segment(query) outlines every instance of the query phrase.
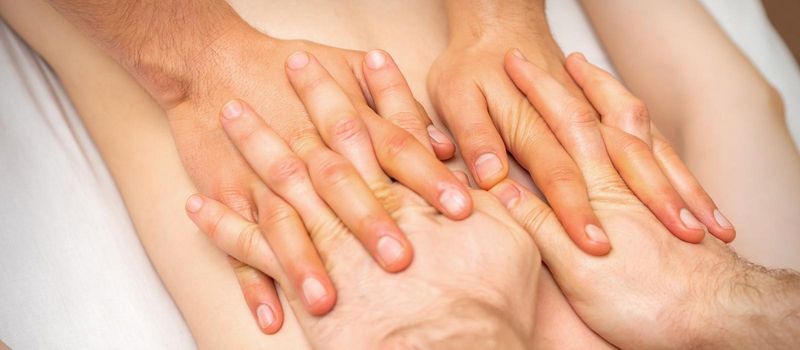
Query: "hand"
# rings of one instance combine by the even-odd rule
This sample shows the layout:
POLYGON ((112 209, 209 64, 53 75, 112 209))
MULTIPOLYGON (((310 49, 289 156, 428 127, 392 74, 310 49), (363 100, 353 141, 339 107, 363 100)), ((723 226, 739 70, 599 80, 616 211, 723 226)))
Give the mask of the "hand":
MULTIPOLYGON (((662 153, 669 147, 661 146, 652 151, 640 137, 651 136, 641 128, 640 121, 626 119, 632 115, 611 113, 629 110, 639 105, 630 93, 608 75, 576 55, 567 58, 567 66, 594 106, 576 98, 543 70, 516 54, 506 56, 506 68, 510 76, 548 123, 568 108, 567 112, 599 110, 604 117, 600 129, 606 146, 596 151, 607 152, 619 171, 599 166, 580 167, 588 183, 594 209, 616 247, 606 257, 598 258, 582 254, 564 237, 563 230, 548 207, 530 192, 508 179, 491 190, 533 236, 546 264, 577 313, 593 330, 620 348, 679 348, 720 345, 724 335, 717 330, 729 331, 728 320, 740 300, 725 293, 737 289, 742 277, 755 276, 716 238, 699 236, 700 244, 687 244, 675 238, 665 226, 675 222, 660 218, 664 208, 680 208, 684 196, 703 203, 707 197, 703 191, 684 192, 671 186, 674 175, 683 183, 693 179, 674 153, 662 153), (629 181, 632 177, 649 181, 629 181)), ((653 144, 666 141, 654 134, 653 144)))
MULTIPOLYGON (((531 59, 562 81, 566 86, 573 85, 562 64, 563 56, 544 25, 538 34, 526 27, 505 32, 489 31, 484 36, 452 39, 447 49, 434 63, 429 74, 428 86, 434 105, 453 133, 466 163, 480 188, 489 188, 507 176, 508 168, 506 148, 523 167, 529 171, 535 183, 545 196, 568 234, 581 249, 593 255, 603 255, 609 252, 611 246, 591 206, 586 184, 576 162, 585 166, 589 158, 601 158, 603 166, 612 167, 605 153, 591 153, 586 150, 602 148, 602 139, 594 119, 563 126, 559 131, 558 138, 511 80, 503 68, 503 57, 509 48, 522 45, 524 50, 535 55, 531 59), (571 159, 568 150, 581 156, 571 159), (580 142, 565 143, 563 138, 580 142), (522 33, 512 35, 507 32, 522 33)), ((573 95, 582 97, 578 88, 573 88, 573 95)))
MULTIPOLYGON (((294 283, 285 286, 299 288, 309 273, 316 276, 326 296, 306 305, 315 315, 328 312, 335 302, 335 291, 306 231, 313 235, 328 228, 323 226, 303 226, 297 212, 304 209, 300 200, 321 197, 313 201, 315 205, 330 208, 359 239, 386 271, 401 271, 411 262, 412 247, 371 190, 388 181, 384 173, 366 179, 358 174, 374 173, 383 166, 391 176, 406 184, 451 218, 461 219, 470 214, 471 203, 465 187, 435 157, 426 128, 430 123, 410 93, 401 96, 408 105, 385 103, 385 96, 391 96, 404 82, 390 57, 383 52, 373 52, 365 63, 363 53, 338 49, 307 42, 275 40, 251 31, 230 31, 207 50, 212 55, 199 62, 186 99, 168 111, 174 135, 185 166, 200 191, 223 202, 245 218, 294 223, 282 228, 291 234, 270 244, 294 283), (288 144, 296 156, 288 159, 276 159, 270 145, 258 145, 258 152, 244 157, 231 143, 247 146, 251 131, 229 118, 210 118, 224 102, 233 98, 246 99, 258 110, 288 144), (331 86, 320 86, 316 80, 289 80, 301 69, 322 69, 319 62, 303 54, 293 55, 284 66, 287 57, 295 50, 313 52, 336 79, 332 86, 342 86, 342 94, 351 102, 339 108, 336 118, 321 120, 318 116, 322 111, 305 109, 298 98, 325 93, 331 86), (360 79, 378 109, 389 116, 416 120, 420 130, 425 132, 424 145, 390 122, 383 123, 381 133, 387 138, 380 138, 362 120, 375 115, 364 99, 360 79), (388 253, 377 244, 383 236, 391 237, 400 248, 388 253), (245 158, 252 163, 270 161, 270 171, 261 173, 252 170, 245 158), (391 144, 388 153, 373 149, 373 141, 391 144), (275 195, 271 194, 263 182, 281 182, 275 195), (385 58, 382 66, 374 65, 376 56, 385 58), (230 140, 219 124, 220 120, 231 136, 230 140)), ((280 305, 273 287, 264 287, 266 279, 241 266, 238 270, 240 276, 252 276, 256 281, 242 283, 254 314, 265 304, 277 315, 267 329, 270 333, 280 327, 280 305)), ((223 110, 223 115, 241 114, 241 106, 229 103, 223 110)))
MULTIPOLYGON (((391 271, 403 270, 411 261, 411 247, 386 211, 372 194, 369 187, 384 179, 362 179, 355 172, 383 165, 389 174, 419 193, 438 210, 455 219, 465 218, 471 211, 471 201, 464 186, 440 162, 432 162, 433 152, 442 159, 452 156, 453 146, 430 122, 417 103, 403 110, 380 102, 385 95, 392 94, 405 83, 385 73, 395 65, 380 52, 372 53, 362 73, 363 53, 329 47, 298 40, 277 40, 259 33, 244 22, 225 1, 217 0, 199 2, 191 0, 155 1, 136 1, 112 0, 90 4, 59 0, 50 0, 53 6, 126 68, 168 113, 179 152, 190 176, 200 191, 222 201, 248 219, 275 209, 298 222, 297 215, 282 199, 271 199, 266 187, 228 140, 216 117, 220 104, 238 96, 247 99, 268 119, 302 161, 281 163, 275 174, 294 180, 308 165, 315 190, 322 194, 322 199, 349 226, 384 269, 391 271), (283 62, 289 54, 299 50, 315 52, 353 103, 353 107, 317 131, 287 80, 283 62), (423 146, 390 123, 384 130, 394 145, 390 153, 379 154, 376 161, 369 133, 361 118, 375 113, 365 105, 369 97, 388 118, 409 131, 423 146), (384 256, 374 243, 385 235, 398 240, 403 249, 391 256, 384 256), (376 75, 371 97, 363 78, 364 74, 376 75), (346 188, 356 200, 347 203, 334 188, 346 188), (419 176, 420 169, 439 169, 419 176), (398 158, 406 161, 402 165, 391 163, 398 158)), ((253 315, 271 307, 275 312, 272 322, 261 327, 267 332, 277 331, 282 321, 276 292, 270 279, 248 266, 232 261, 253 315)), ((332 288, 306 234, 301 232, 282 242, 303 253, 292 262, 299 270, 313 271, 319 275, 327 294, 332 288)), ((333 304, 332 293, 325 303, 306 306, 316 313, 325 313, 333 304)), ((281 245, 275 243, 277 255, 288 258, 281 245)), ((315 91, 314 82, 307 82, 304 90, 315 91)), ((236 113, 234 104, 227 112, 236 113)), ((409 93, 405 100, 414 100, 409 93)))
MULTIPOLYGON (((610 158, 604 151, 604 138, 618 133, 601 134, 597 113, 592 108, 578 109, 577 105, 588 105, 584 92, 592 99, 607 98, 591 88, 578 89, 572 79, 583 85, 599 73, 589 76, 578 71, 583 66, 567 64, 568 73, 562 64, 563 56, 544 25, 532 29, 492 30, 472 41, 456 36, 444 54, 436 61, 429 77, 429 90, 433 92, 434 102, 454 133, 468 165, 474 149, 494 148, 499 155, 502 147, 501 139, 517 161, 530 172, 534 181, 573 241, 586 252, 595 255, 605 255, 611 247, 590 204, 593 194, 588 191, 583 169, 594 166, 612 169, 618 161, 610 158), (559 105, 547 113, 532 107, 508 76, 501 73, 502 57, 509 47, 519 45, 532 56, 528 60, 549 74, 554 88, 570 96, 569 105, 559 105)), ((660 135, 650 124, 646 109, 640 101, 627 93, 622 104, 600 111, 602 123, 638 137, 644 144, 633 142, 630 146, 641 153, 654 153, 658 162, 619 170, 623 178, 639 197, 676 236, 689 242, 700 242, 706 229, 728 243, 736 236, 733 227, 660 135)), ((476 165, 473 170, 478 183, 485 188, 496 182, 481 182, 481 170, 476 165)))
MULTIPOLYGON (((476 211, 463 221, 455 221, 439 214, 419 196, 397 183, 391 183, 378 167, 364 167, 357 170, 363 179, 380 178, 379 185, 372 188, 414 245, 416 252, 415 263, 400 275, 387 275, 368 261, 369 256, 360 249, 352 231, 318 198, 306 176, 297 176, 291 187, 274 175, 275 165, 298 157, 254 110, 241 101, 234 101, 238 115, 231 119, 223 119, 223 125, 232 141, 269 188, 266 200, 275 202, 277 193, 295 208, 302 221, 276 211, 259 211, 258 224, 244 218, 222 204, 207 197, 195 195, 187 202, 188 216, 225 252, 275 277, 284 289, 312 346, 331 348, 382 348, 394 345, 432 347, 431 339, 442 339, 449 344, 457 338, 471 346, 507 345, 520 347, 524 338, 530 336, 540 263, 533 241, 496 200, 484 191, 472 191, 476 211), (319 295, 318 283, 310 273, 300 282, 292 278, 292 262, 275 255, 276 245, 293 234, 301 226, 325 228, 311 231, 311 236, 338 290, 339 305, 329 315, 314 318, 301 307, 319 295), (304 188, 309 191, 287 191, 287 187, 304 188), (250 242, 245 248, 238 242, 250 242)), ((353 109, 352 103, 330 74, 310 55, 303 59, 305 66, 299 67, 293 63, 299 53, 289 58, 289 78, 317 126, 332 123, 348 109, 353 109), (315 82, 311 90, 306 82, 315 82)), ((390 122, 375 115, 369 115, 364 119, 375 140, 376 154, 397 157, 383 168, 392 171, 391 165, 408 164, 410 152, 397 152, 397 145, 422 149, 418 143, 398 141, 402 134, 391 135, 390 122)), ((375 100, 380 110, 391 105, 405 110, 415 105, 406 86, 375 100)), ((376 91, 374 79, 403 80, 396 68, 386 68, 381 75, 366 73, 366 81, 371 91, 376 91)), ((429 164, 417 169, 421 176, 442 176, 429 164)))

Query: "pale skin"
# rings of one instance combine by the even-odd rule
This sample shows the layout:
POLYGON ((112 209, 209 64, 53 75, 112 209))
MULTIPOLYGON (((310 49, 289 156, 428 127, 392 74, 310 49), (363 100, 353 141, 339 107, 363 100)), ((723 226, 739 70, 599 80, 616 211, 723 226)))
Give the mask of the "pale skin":
MULTIPOLYGON (((137 206, 132 206, 135 207, 141 208, 139 212, 145 214, 136 214, 136 209, 132 209, 134 220, 137 221, 137 226, 151 227, 151 232, 161 232, 167 228, 176 228, 174 224, 175 217, 165 218, 164 219, 152 224, 151 223, 143 222, 144 219, 136 220, 137 216, 141 217, 144 216, 148 216, 147 212, 152 212, 153 205, 147 205, 143 202, 137 206), (157 227, 156 224, 164 224, 164 227, 157 227)), ((104 134, 101 129, 92 125, 97 125, 89 122, 89 127, 95 130, 94 134, 96 139, 102 140, 98 142, 104 150, 104 154, 112 155, 115 153, 107 153, 111 152, 108 147, 109 146, 104 147, 103 144, 124 144, 111 149, 121 149, 118 147, 124 147, 125 142, 122 140, 115 140, 109 136, 102 136, 107 134, 104 134), (107 141, 102 141, 104 139, 107 141)), ((121 181, 118 175, 118 181, 123 184, 121 186, 123 193, 127 193, 126 199, 129 203, 130 208, 132 200, 135 203, 134 199, 128 199, 132 196, 134 198, 138 196, 135 192, 140 191, 139 186, 133 184, 129 185, 124 185, 128 181, 122 179, 121 181), (126 186, 130 186, 128 192, 124 189, 126 186)), ((66 83, 69 89, 70 86, 74 87, 70 91, 74 99, 75 95, 80 96, 80 91, 85 91, 87 92, 92 89, 81 90, 80 88, 75 88, 83 85, 80 84, 88 84, 85 79, 80 80, 76 79, 71 81, 70 79, 65 79, 65 85, 66 83)), ((116 156, 112 156, 109 161, 110 165, 112 169, 115 173, 123 176, 127 169, 133 170, 130 165, 119 164, 116 166, 113 164, 115 159, 121 158, 123 153, 119 153, 120 155, 116 156)), ((84 106, 84 110, 88 109, 90 111, 93 109, 99 112, 101 105, 100 107, 92 107, 93 102, 96 106, 97 101, 104 101, 104 100, 101 95, 99 99, 95 92, 92 92, 93 97, 92 103, 89 102, 81 103, 81 99, 75 99, 79 107, 84 106)), ((133 92, 130 94, 124 94, 124 100, 120 102, 131 101, 136 101, 142 100, 147 101, 143 96, 140 91, 135 88, 132 89, 129 87, 133 85, 129 85, 128 89, 133 92), (137 91, 140 93, 137 95, 137 91), (138 100, 137 100, 137 96, 139 96, 138 100)), ((141 227, 140 228, 140 234, 143 234, 143 241, 152 248, 156 252, 162 249, 168 249, 169 245, 164 245, 166 246, 160 248, 155 246, 154 247, 154 243, 149 243, 144 237, 148 236, 147 232, 142 233, 141 227)), ((165 195, 159 193, 155 191, 149 193, 153 196, 149 197, 144 196, 140 197, 143 201, 147 197, 150 201, 154 198, 159 198, 165 195)), ((70 76, 70 70, 62 68, 65 66, 61 65, 62 69, 56 68, 62 76, 62 78, 70 76)), ((137 159, 134 155, 132 158, 123 160, 117 160, 121 163, 125 163, 130 162, 135 164, 137 159)), ((112 67, 111 71, 119 71, 114 66, 109 64, 107 60, 105 61, 101 60, 100 62, 105 62, 105 67, 112 67)), ((161 145, 166 147, 170 147, 168 142, 154 142, 157 140, 153 140, 155 145, 161 145)), ((190 187, 185 183, 182 187, 179 183, 175 183, 175 189, 185 188, 190 187)), ((156 182, 159 181, 163 181, 163 179, 152 178, 154 187, 158 183, 163 184, 163 182, 156 182)), ((115 120, 125 121, 125 120, 129 121, 133 119, 124 117, 124 113, 121 113, 123 117, 115 120)), ((146 114, 139 110, 132 110, 133 115, 146 114)), ((114 82, 114 78, 109 80, 103 80, 100 84, 107 84, 109 81, 114 82)), ((113 128, 108 128, 108 135, 114 135, 113 128)), ((153 115, 157 115, 156 109, 150 109, 149 112, 154 113, 153 115)), ((185 232, 190 232, 187 230, 190 230, 189 226, 184 226, 185 232)), ((144 136, 143 134, 142 139, 150 139, 153 137, 144 136)), ((158 162, 158 160, 147 159, 148 162, 158 162)), ((411 81, 412 88, 414 88, 415 84, 413 78, 411 81)), ((165 174, 169 172, 169 167, 164 168, 165 174)), ((144 180, 138 179, 139 180, 130 179, 130 181, 135 182, 144 180)), ((121 81, 125 82, 126 80, 123 78, 118 80, 117 84, 121 81)), ((114 121, 103 121, 99 123, 111 123, 114 121)), ((179 168, 172 173, 181 173, 179 168)), ((75 54, 79 55, 85 55, 85 53, 83 54, 80 51, 75 54)), ((109 97, 105 101, 109 101, 109 99, 118 98, 116 97, 109 97)), ((109 114, 107 110, 103 110, 103 114, 109 114)), ((153 126, 154 125, 158 125, 162 122, 154 122, 153 126)), ((188 317, 190 324, 192 323, 191 318, 192 317, 188 317)), ((148 108, 144 108, 144 112, 148 112, 148 108)), ((167 134, 162 132, 162 136, 168 136, 167 134)), ((141 149, 144 146, 140 145, 136 145, 141 149)), ((168 209, 168 206, 166 206, 160 209, 168 209)), ((175 201, 171 201, 172 204, 178 203, 175 201)), ((201 338, 205 336, 202 334, 198 337, 201 338)), ((191 263, 194 265, 199 264, 196 262, 191 263)), ((91 57, 91 55, 87 55, 82 57, 85 58, 87 56, 91 57)), ((114 90, 117 91, 129 91, 127 90, 114 90)), ((236 305, 232 300, 231 305, 236 305)), ((152 129, 152 127, 144 127, 148 129, 152 129)), ((146 185, 146 183, 138 184, 139 185, 146 185)), ((147 186, 142 186, 141 188, 147 188, 147 186)), ((90 116, 89 118, 91 119, 91 114, 92 113, 88 113, 90 116)), ((415 85, 419 87, 419 82, 415 85)), ((180 198, 180 202, 182 202, 183 198, 180 198)), ((214 290, 216 288, 210 288, 210 290, 214 290)), ((186 312, 193 313, 190 311, 183 311, 186 312)), ((101 68, 104 65, 100 64, 101 68)), ((152 119, 157 121, 157 118, 152 119)), ((170 200, 165 202, 170 203, 170 200)), ((425 103, 424 98, 423 99, 423 103, 425 103)), ((164 277, 168 280, 170 278, 164 277)), ((93 85, 89 85, 90 88, 93 85)), ((128 102, 129 105, 132 102, 128 102)), ((87 114, 86 112, 81 114, 87 114)), ((135 148, 131 148, 132 151, 135 148)), ((145 158, 139 158, 143 160, 145 158)), ((188 192, 184 192, 185 195, 188 192)), ((202 321, 196 321, 199 322, 204 322, 202 321)), ((98 89, 99 91, 103 89, 98 89)), ((84 96, 89 96, 88 94, 84 96)), ((109 159, 109 156, 106 157, 109 159)), ((143 192, 148 193, 147 191, 143 192)), ((166 274, 169 275, 169 272, 166 274)), ((226 320, 221 321, 225 322, 226 320)), ((53 44, 52 42, 49 44, 53 44)), ((92 66, 93 68, 96 66, 92 66)), ((179 300, 179 304, 181 303, 179 300)), ((420 96, 419 94, 416 95, 420 96)))
MULTIPOLYGON (((394 95, 401 85, 385 80, 381 86, 365 87, 367 70, 358 69, 382 59, 351 51, 300 40, 285 40, 254 30, 224 0, 123 3, 90 3, 50 0, 54 7, 124 66, 166 111, 185 169, 201 191, 227 204, 246 218, 253 219, 273 204, 285 208, 281 213, 292 218, 295 234, 272 245, 289 272, 295 288, 321 286, 305 303, 314 314, 324 314, 335 305, 335 291, 305 231, 321 228, 315 225, 300 226, 299 202, 287 203, 282 198, 299 190, 312 200, 318 196, 336 212, 387 272, 399 272, 413 260, 413 248, 370 191, 389 178, 358 178, 365 168, 380 164, 391 177, 409 186, 448 217, 462 219, 469 215, 472 204, 463 187, 437 160, 452 157, 453 144, 431 123, 423 107, 411 104, 401 107, 379 103, 383 95, 394 95), (216 105, 232 97, 247 98, 293 150, 297 156, 275 165, 272 171, 285 181, 309 183, 314 186, 282 186, 281 198, 265 202, 266 186, 227 142, 213 114, 216 105), (321 124, 303 111, 276 63, 297 49, 314 52, 355 104, 333 120, 321 124), (393 123, 379 125, 363 123, 378 111, 393 123), (376 128, 393 130, 383 140, 374 137, 376 128), (352 200, 337 195, 345 188, 351 193, 352 200)), ((447 2, 448 46, 431 67, 428 77, 432 100, 456 138, 472 176, 481 188, 487 188, 506 176, 508 168, 504 149, 508 149, 530 174, 575 243, 590 255, 606 255, 612 246, 591 206, 591 197, 580 168, 596 158, 596 165, 610 168, 613 161, 603 154, 596 113, 567 108, 556 118, 541 118, 503 73, 501 62, 505 48, 519 46, 530 54, 531 59, 546 68, 579 100, 585 100, 559 62, 564 57, 551 37, 544 16, 544 1, 502 1, 472 0, 465 2, 447 2)), ((728 243, 734 237, 734 228, 687 170, 663 159, 672 152, 654 152, 664 170, 652 168, 662 181, 651 191, 633 178, 644 173, 621 172, 634 191, 675 235, 686 241, 698 243, 706 230, 728 243), (673 188, 673 184, 693 185, 673 188)), ((265 277, 232 259, 242 285, 248 285, 247 276, 259 276, 262 286, 244 294, 255 315, 258 309, 280 311, 274 286, 265 277)), ((277 325, 264 326, 266 332, 275 332, 277 325)), ((649 134, 647 124, 636 133, 649 134)), ((641 112, 637 111, 614 111, 621 115, 641 112)))

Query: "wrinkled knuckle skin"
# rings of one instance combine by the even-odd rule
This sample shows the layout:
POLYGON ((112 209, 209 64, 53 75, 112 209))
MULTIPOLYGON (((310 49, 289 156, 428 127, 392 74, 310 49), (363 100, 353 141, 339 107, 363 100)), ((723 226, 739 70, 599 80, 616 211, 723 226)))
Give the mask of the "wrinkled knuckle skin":
POLYGON ((421 119, 417 114, 410 112, 397 112, 387 117, 387 119, 400 128, 404 130, 413 134, 423 135, 427 135, 427 124, 423 123, 421 119))
POLYGON ((324 84, 326 80, 322 77, 313 77, 304 82, 300 85, 298 91, 305 95, 310 94, 324 84))
POLYGON ((570 124, 576 126, 592 126, 596 124, 597 118, 594 110, 586 106, 581 105, 572 109, 568 114, 568 119, 570 124))
POLYGON ((332 188, 344 183, 355 173, 353 169, 344 159, 329 159, 320 164, 319 163, 317 183, 324 188, 332 188))
POLYGON ((258 244, 257 243, 260 237, 261 232, 258 226, 254 224, 249 224, 238 235, 236 243, 236 248, 243 262, 247 263, 252 262, 258 253, 257 248, 258 244))
POLYGON ((363 136, 365 130, 361 120, 356 117, 348 115, 340 118, 333 124, 331 131, 336 142, 346 143, 350 143, 358 139, 362 134, 363 136))
POLYGON ((384 98, 390 98, 394 95, 398 93, 402 92, 407 89, 405 85, 402 81, 398 80, 394 80, 388 81, 382 83, 376 90, 375 95, 384 98))
POLYGON ((281 233, 285 227, 289 227, 288 223, 294 218, 295 214, 292 208, 286 205, 272 205, 265 210, 262 210, 259 219, 259 224, 265 228, 264 233, 266 235, 270 235, 274 233, 281 233))
POLYGON ((637 99, 633 99, 632 101, 626 104, 626 105, 620 113, 620 118, 624 123, 631 124, 635 126, 648 126, 650 123, 650 119, 648 110, 645 104, 641 100, 637 99))
POLYGON ((230 186, 224 186, 223 188, 217 191, 217 198, 230 209, 248 219, 254 218, 255 208, 249 197, 244 190, 238 187, 230 186))
POLYGON ((551 219, 553 213, 546 205, 533 205, 528 201, 528 205, 524 206, 524 212, 520 215, 518 220, 522 226, 526 228, 531 234, 539 234, 544 223, 551 219))
POLYGON ((382 158, 386 161, 392 161, 398 159, 411 145, 416 140, 411 136, 412 135, 404 130, 398 129, 383 142, 380 152, 383 156, 382 158))
POLYGON ((649 156, 651 151, 646 143, 636 137, 625 135, 626 137, 621 138, 618 145, 620 152, 630 157, 635 160, 639 160, 649 156))
POLYGON ((277 161, 268 169, 269 174, 277 187, 287 186, 286 185, 299 183, 307 180, 307 170, 305 164, 299 158, 289 157, 277 161))
POLYGON ((542 179, 542 188, 549 188, 579 184, 583 180, 578 171, 567 166, 560 165, 562 166, 553 166, 549 169, 547 169, 542 179))

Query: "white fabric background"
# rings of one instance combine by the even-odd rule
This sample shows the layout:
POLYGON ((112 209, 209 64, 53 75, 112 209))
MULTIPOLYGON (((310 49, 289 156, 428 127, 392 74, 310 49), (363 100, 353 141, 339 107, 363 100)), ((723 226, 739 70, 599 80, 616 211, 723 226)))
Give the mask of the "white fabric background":
MULTIPOLYGON (((187 328, 146 257, 111 178, 62 89, 48 68, 0 22, 0 148, 0 339, 15 349, 190 349, 195 347, 187 328)), ((767 20, 758 0, 705 0, 705 4, 725 29, 783 96, 789 122, 796 140, 800 139, 800 72, 788 51, 767 20)), ((549 16, 555 36, 565 51, 583 51, 593 62, 611 68, 575 0, 549 1, 549 16)))

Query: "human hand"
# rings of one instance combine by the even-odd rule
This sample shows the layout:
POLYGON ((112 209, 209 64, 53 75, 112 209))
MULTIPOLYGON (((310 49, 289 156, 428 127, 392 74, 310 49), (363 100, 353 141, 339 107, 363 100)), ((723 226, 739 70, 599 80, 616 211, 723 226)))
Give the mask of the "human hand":
MULTIPOLYGON (((187 215, 225 252, 275 277, 284 290, 312 346, 328 348, 372 348, 404 345, 427 348, 444 341, 448 345, 520 347, 531 332, 540 261, 533 242, 496 199, 484 191, 472 191, 475 207, 474 214, 458 222, 439 214, 422 198, 399 183, 391 183, 378 167, 364 167, 357 170, 363 179, 381 178, 372 189, 416 248, 415 262, 400 275, 387 275, 369 261, 369 256, 358 246, 357 233, 348 229, 341 219, 318 198, 306 176, 298 175, 292 183, 280 180, 271 169, 285 160, 299 158, 255 111, 242 102, 234 101, 240 113, 236 118, 223 119, 223 125, 232 141, 269 188, 268 196, 280 196, 296 210, 303 222, 296 222, 290 216, 264 211, 256 224, 211 198, 195 194, 187 203, 187 215), (293 262, 275 255, 276 246, 304 223, 308 227, 324 228, 309 232, 338 290, 338 306, 325 317, 314 317, 302 307, 314 293, 315 282, 297 281, 292 278, 293 262), (289 191, 292 187, 309 189, 305 192, 289 191)), ((352 103, 330 74, 309 54, 306 66, 288 71, 290 80, 317 125, 333 123, 352 103), (306 82, 315 82, 313 91, 307 88, 306 82)), ((400 136, 392 136, 386 120, 373 114, 364 119, 376 141, 375 151, 379 156, 388 153, 396 157, 394 164, 408 164, 405 156, 414 152, 397 152, 398 144, 421 149, 419 143, 399 142, 400 136)), ((377 105, 411 108, 414 104, 407 87, 376 101, 377 105)), ((372 92, 375 80, 400 73, 387 68, 384 77, 367 73, 366 81, 372 92)), ((439 169, 426 166, 417 170, 428 174, 439 169)), ((298 53, 289 58, 290 66, 298 53)))
MULTIPOLYGON (((741 321, 735 313, 753 314, 753 310, 742 308, 747 293, 740 293, 742 280, 758 274, 743 263, 718 239, 699 235, 700 244, 688 244, 675 238, 667 228, 673 221, 662 219, 663 208, 681 208, 682 197, 704 204, 707 196, 702 190, 685 192, 674 181, 694 180, 679 159, 665 146, 654 147, 655 152, 639 137, 650 136, 641 129, 641 120, 628 120, 633 114, 618 114, 639 107, 632 95, 608 75, 576 55, 567 58, 567 67, 594 105, 575 98, 552 77, 519 55, 509 53, 506 57, 506 68, 510 76, 548 123, 563 114, 590 114, 596 107, 605 119, 599 127, 605 146, 597 151, 607 152, 616 169, 590 163, 579 166, 587 181, 592 205, 615 248, 604 258, 591 257, 576 249, 564 235, 564 231, 547 206, 530 192, 508 179, 491 190, 533 236, 545 262, 578 315, 595 331, 614 345, 624 348, 683 348, 697 346, 718 346, 733 328, 719 325, 729 322, 726 317, 741 321)), ((666 141, 654 134, 652 144, 666 141)), ((713 218, 712 210, 702 206, 713 218)))
MULTIPOLYGON (((568 234, 581 249, 593 255, 605 255, 611 246, 591 205, 585 181, 576 163, 585 161, 586 157, 602 157, 606 154, 588 154, 587 150, 602 146, 602 138, 591 121, 567 127, 559 135, 582 142, 562 143, 509 77, 503 66, 503 57, 510 47, 521 46, 532 55, 531 60, 559 79, 566 86, 574 85, 563 67, 561 51, 552 39, 545 23, 537 32, 527 28, 519 30, 489 31, 478 37, 455 37, 433 65, 428 78, 428 87, 433 103, 454 135, 464 159, 478 185, 483 188, 489 188, 507 176, 508 168, 506 148, 522 166, 528 170, 537 186, 547 199, 568 234), (573 160, 567 150, 583 156, 573 160)), ((570 92, 582 98, 579 88, 572 88, 570 92)))
MULTIPOLYGON (((465 188, 433 154, 448 157, 446 143, 430 143, 427 128, 431 123, 410 93, 400 96, 406 104, 386 103, 386 96, 393 96, 405 83, 393 62, 384 52, 373 52, 365 63, 364 53, 339 49, 303 41, 288 41, 273 39, 251 30, 228 32, 208 48, 209 55, 196 63, 186 97, 168 111, 175 140, 187 171, 201 192, 221 201, 246 218, 290 222, 284 229, 291 234, 271 244, 294 283, 286 286, 300 287, 307 274, 316 275, 324 296, 306 305, 315 315, 330 311, 335 301, 335 292, 305 230, 313 231, 326 230, 324 226, 303 227, 296 211, 303 209, 300 203, 288 199, 319 197, 314 204, 329 207, 356 236, 386 271, 401 271, 412 261, 412 247, 371 190, 387 180, 384 174, 367 179, 358 175, 382 166, 390 176, 405 184, 451 218, 462 219, 471 212, 471 201, 465 188), (258 174, 230 141, 245 143, 250 131, 246 129, 227 130, 234 136, 230 140, 221 126, 232 127, 237 124, 216 116, 220 105, 233 98, 247 99, 287 143, 297 157, 286 159, 272 159, 273 150, 262 148, 252 155, 251 163, 273 160, 271 172, 258 174), (332 84, 341 87, 349 102, 334 119, 319 120, 316 116, 320 111, 306 111, 296 95, 316 94, 325 89, 315 81, 288 81, 304 57, 298 56, 285 65, 286 58, 295 50, 305 50, 316 54, 335 79, 332 84), (390 118, 382 126, 385 139, 378 138, 362 120, 375 113, 366 103, 365 91, 378 109, 390 118), (378 245, 381 237, 392 237, 399 249, 388 252, 378 245), (277 196, 269 193, 264 181, 279 181, 283 183, 277 196), (373 142, 389 142, 391 148, 385 153, 373 148, 373 142), (410 131, 406 132, 391 122, 396 122, 410 131), (272 217, 264 213, 282 216, 272 217)), ((262 329, 272 333, 280 328, 281 312, 276 292, 267 277, 238 263, 236 270, 253 314, 261 320, 262 329)), ((228 105, 224 113, 237 113, 235 105, 228 105)), ((312 66, 321 69, 315 58, 312 66)))

